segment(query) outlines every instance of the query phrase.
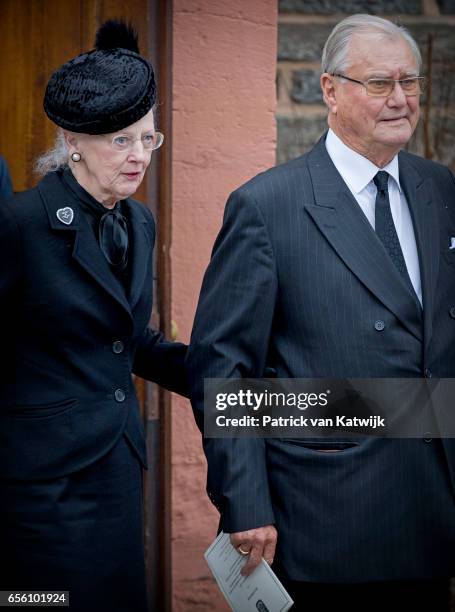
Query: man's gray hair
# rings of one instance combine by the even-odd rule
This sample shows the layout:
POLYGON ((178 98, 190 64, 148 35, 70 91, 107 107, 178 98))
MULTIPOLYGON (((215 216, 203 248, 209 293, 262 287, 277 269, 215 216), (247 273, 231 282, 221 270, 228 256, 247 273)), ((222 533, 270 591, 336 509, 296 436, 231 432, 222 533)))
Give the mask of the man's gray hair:
POLYGON ((408 44, 416 60, 419 71, 422 65, 422 60, 420 51, 415 40, 406 28, 397 25, 385 19, 371 15, 365 14, 356 14, 346 18, 340 22, 334 27, 325 44, 322 57, 322 71, 331 74, 339 72, 344 72, 349 66, 348 54, 349 50, 349 44, 353 35, 358 34, 369 34, 374 33, 391 38, 403 37, 408 44))
POLYGON ((69 157, 68 150, 62 129, 58 129, 54 145, 51 149, 39 156, 35 162, 34 166, 34 170, 36 174, 43 176, 49 172, 57 170, 67 165, 69 157))

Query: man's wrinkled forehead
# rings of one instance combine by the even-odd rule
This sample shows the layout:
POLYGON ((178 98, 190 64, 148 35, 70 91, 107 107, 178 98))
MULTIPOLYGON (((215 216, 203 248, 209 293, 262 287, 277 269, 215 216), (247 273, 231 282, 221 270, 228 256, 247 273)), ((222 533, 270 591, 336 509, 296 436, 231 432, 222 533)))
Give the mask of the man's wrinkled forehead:
POLYGON ((417 60, 408 42, 403 36, 397 35, 389 35, 385 33, 376 31, 355 33, 350 39, 347 52, 347 62, 349 66, 358 65, 364 69, 369 71, 377 69, 382 73, 396 71, 397 69, 406 74, 416 74, 418 70, 417 60))

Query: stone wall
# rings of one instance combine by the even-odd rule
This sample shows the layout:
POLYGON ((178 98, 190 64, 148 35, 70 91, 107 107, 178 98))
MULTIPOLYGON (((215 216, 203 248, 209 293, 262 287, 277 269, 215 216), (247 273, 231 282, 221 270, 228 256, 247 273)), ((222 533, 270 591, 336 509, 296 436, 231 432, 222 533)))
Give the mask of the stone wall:
POLYGON ((347 15, 359 12, 369 13, 385 17, 408 28, 418 42, 423 56, 423 74, 428 77, 430 86, 426 95, 422 97, 422 110, 420 123, 408 148, 422 156, 439 161, 455 169, 455 0, 279 0, 277 89, 278 93, 277 121, 278 129, 277 162, 280 163, 304 153, 313 145, 327 127, 327 112, 322 100, 319 83, 320 69, 320 60, 324 43, 334 25, 347 15))

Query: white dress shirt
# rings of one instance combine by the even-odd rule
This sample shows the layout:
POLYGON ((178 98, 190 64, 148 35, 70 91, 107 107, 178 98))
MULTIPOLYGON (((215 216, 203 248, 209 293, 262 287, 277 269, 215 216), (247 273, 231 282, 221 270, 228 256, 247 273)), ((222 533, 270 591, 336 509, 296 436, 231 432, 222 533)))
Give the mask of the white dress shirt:
POLYGON ((326 140, 326 148, 331 159, 349 189, 373 228, 375 228, 375 204, 377 189, 373 180, 378 171, 382 170, 388 172, 389 176, 388 189, 392 216, 410 279, 420 303, 422 304, 422 293, 418 253, 411 216, 404 192, 401 188, 399 178, 398 154, 383 168, 379 168, 369 160, 345 145, 342 141, 330 128, 326 140))

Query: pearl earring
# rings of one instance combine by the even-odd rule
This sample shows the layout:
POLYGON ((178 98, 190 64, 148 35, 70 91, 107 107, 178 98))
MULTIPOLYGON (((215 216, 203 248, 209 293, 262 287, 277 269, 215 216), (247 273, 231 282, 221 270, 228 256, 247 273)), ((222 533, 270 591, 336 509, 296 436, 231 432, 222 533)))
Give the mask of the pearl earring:
POLYGON ((81 156, 80 153, 76 152, 74 152, 71 154, 71 158, 73 162, 79 162, 81 160, 81 156))

